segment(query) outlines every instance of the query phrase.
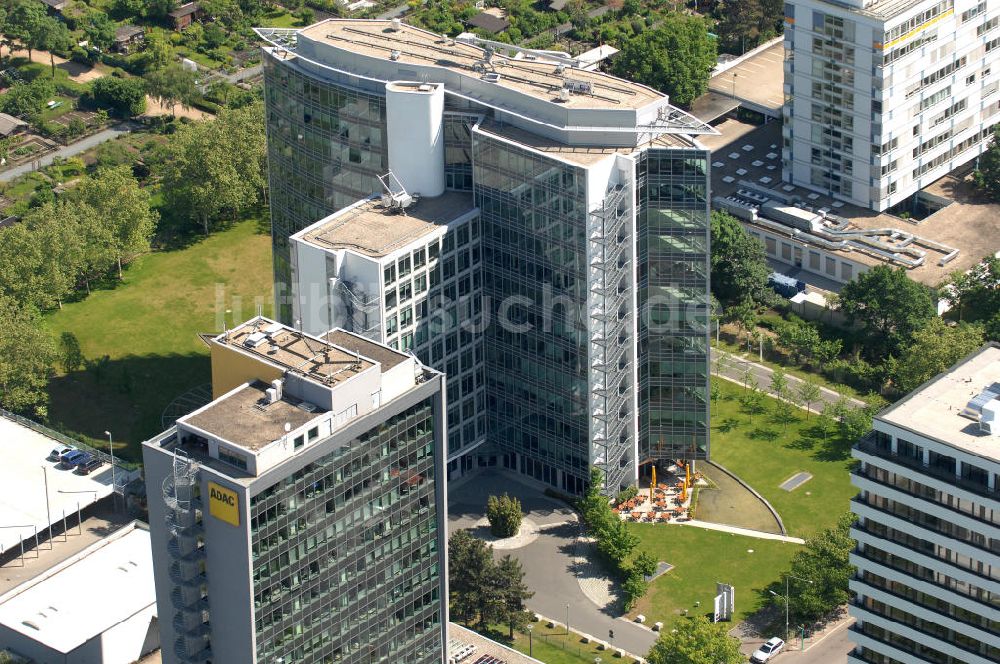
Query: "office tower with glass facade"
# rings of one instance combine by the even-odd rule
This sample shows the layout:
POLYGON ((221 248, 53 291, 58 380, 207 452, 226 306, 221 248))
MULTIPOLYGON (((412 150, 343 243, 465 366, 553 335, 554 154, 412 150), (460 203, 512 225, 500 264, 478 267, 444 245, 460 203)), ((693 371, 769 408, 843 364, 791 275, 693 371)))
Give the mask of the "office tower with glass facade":
POLYGON ((785 34, 784 179, 880 212, 898 204, 947 173, 977 158, 986 148, 994 126, 1000 119, 1000 3, 986 0, 790 0, 785 3, 785 34))
POLYGON ((850 630, 855 649, 848 658, 852 664, 870 663, 889 664, 984 664, 1000 661, 1000 344, 989 344, 876 416, 873 432, 860 441, 852 453, 859 462, 851 477, 860 492, 851 505, 858 519, 851 532, 858 545, 850 558, 857 570, 849 585, 856 597, 849 608, 857 623, 850 630))
POLYGON ((565 54, 521 49, 464 35, 451 39, 395 21, 331 19, 301 30, 258 30, 271 45, 264 50, 269 154, 283 153, 270 164, 276 275, 294 291, 282 314, 317 330, 357 315, 341 291, 346 279, 370 301, 371 315, 350 329, 416 353, 424 363, 448 373, 450 478, 479 465, 503 466, 575 495, 585 488, 591 465, 603 470, 608 493, 633 482, 650 462, 708 457, 708 152, 692 137, 714 131, 675 108, 658 91, 585 68, 565 54), (427 252, 426 284, 414 269, 415 251, 427 252), (354 107, 362 99, 369 115, 359 125, 354 107), (356 256, 368 252, 366 269, 358 272, 356 256), (439 247, 437 263, 431 266, 430 247, 439 247), (458 233, 468 223, 468 249, 458 233))
POLYGON ((444 377, 409 356, 342 329, 331 330, 319 338, 259 317, 211 339, 214 401, 177 420, 175 426, 143 445, 163 661, 167 664, 198 663, 232 664, 405 662, 443 664, 446 657, 447 595, 444 457, 445 434, 444 377))

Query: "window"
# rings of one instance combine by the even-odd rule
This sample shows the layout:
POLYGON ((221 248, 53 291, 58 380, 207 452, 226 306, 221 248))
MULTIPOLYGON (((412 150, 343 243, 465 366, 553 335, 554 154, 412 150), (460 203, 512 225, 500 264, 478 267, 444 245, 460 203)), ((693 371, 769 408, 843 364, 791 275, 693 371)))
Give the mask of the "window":
POLYGON ((245 470, 247 469, 247 460, 244 455, 234 452, 220 445, 218 449, 218 456, 219 460, 236 467, 245 470))
POLYGON ((294 438, 294 449, 298 449, 304 446, 305 438, 302 434, 294 438))
POLYGON ((394 265, 387 265, 384 270, 384 282, 386 286, 394 282, 396 277, 396 271, 394 265))
POLYGON ((311 441, 315 440, 319 435, 319 427, 312 427, 308 432, 308 439, 311 441))
POLYGON ((421 274, 414 278, 414 293, 419 294, 425 292, 427 289, 427 278, 425 274, 421 274))
POLYGON ((393 315, 387 319, 386 328, 386 334, 391 335, 395 333, 398 329, 398 325, 397 316, 393 315))
POLYGON ((400 278, 407 276, 411 270, 411 260, 409 256, 402 258, 398 261, 398 273, 400 278))
POLYGON ((429 260, 433 260, 439 257, 440 251, 440 245, 436 242, 432 242, 434 243, 429 244, 427 248, 429 260))
POLYGON ((399 301, 402 303, 409 301, 412 297, 412 282, 401 283, 399 289, 399 301))
POLYGON ((418 268, 422 266, 426 263, 426 256, 424 248, 418 248, 413 254, 413 263, 414 269, 418 268))

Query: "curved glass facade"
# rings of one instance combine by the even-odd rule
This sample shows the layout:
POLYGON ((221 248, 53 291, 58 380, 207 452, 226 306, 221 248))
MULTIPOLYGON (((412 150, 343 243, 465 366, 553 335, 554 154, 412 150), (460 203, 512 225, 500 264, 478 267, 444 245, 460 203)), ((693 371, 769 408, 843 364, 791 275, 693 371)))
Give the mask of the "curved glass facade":
POLYGON ((314 73, 305 71, 293 60, 283 60, 265 52, 264 67, 275 291, 279 320, 291 325, 289 236, 331 213, 382 190, 378 177, 388 171, 385 104, 384 96, 363 92, 320 78, 314 73))

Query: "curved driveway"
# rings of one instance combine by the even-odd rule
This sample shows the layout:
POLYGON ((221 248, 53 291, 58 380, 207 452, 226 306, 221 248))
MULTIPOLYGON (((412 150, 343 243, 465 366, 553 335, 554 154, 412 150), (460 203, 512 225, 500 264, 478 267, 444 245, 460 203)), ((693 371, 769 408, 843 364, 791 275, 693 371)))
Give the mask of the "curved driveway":
POLYGON ((516 476, 500 471, 485 470, 466 481, 460 480, 448 486, 449 496, 448 515, 450 531, 463 528, 473 528, 475 523, 484 516, 487 497, 492 494, 499 495, 505 492, 520 499, 523 509, 541 529, 538 538, 522 548, 495 552, 498 557, 509 553, 520 561, 525 571, 525 582, 536 594, 527 603, 529 609, 559 623, 566 623, 568 608, 570 628, 606 642, 610 628, 615 632, 614 645, 643 657, 657 638, 654 632, 629 621, 615 617, 619 612, 600 607, 583 592, 580 583, 592 576, 595 566, 581 561, 577 556, 578 540, 581 530, 576 513, 563 503, 542 495, 540 489, 521 482, 516 476))

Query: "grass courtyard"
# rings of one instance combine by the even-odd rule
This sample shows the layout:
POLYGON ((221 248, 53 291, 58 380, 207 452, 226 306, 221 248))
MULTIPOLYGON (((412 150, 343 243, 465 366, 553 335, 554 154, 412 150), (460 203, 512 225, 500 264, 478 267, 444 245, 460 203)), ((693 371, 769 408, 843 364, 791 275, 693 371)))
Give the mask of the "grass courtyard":
POLYGON ((748 483, 770 502, 782 518, 789 535, 806 538, 834 525, 839 517, 849 510, 849 500, 857 492, 850 483, 849 472, 853 464, 850 455, 850 441, 841 441, 831 427, 825 438, 817 425, 817 417, 795 408, 793 421, 784 424, 776 421, 774 416, 776 400, 769 397, 764 398, 764 413, 749 416, 738 401, 743 388, 726 380, 714 378, 720 390, 720 398, 712 403, 711 455, 713 459, 748 483), (798 472, 809 472, 813 477, 790 493, 778 487, 798 472))
POLYGON ((596 657, 601 657, 602 661, 608 663, 635 664, 635 660, 627 656, 622 658, 615 657, 610 649, 600 650, 596 642, 584 643, 580 634, 574 631, 567 635, 565 626, 559 625, 549 628, 546 621, 532 623, 532 636, 524 632, 515 631, 514 641, 509 640, 507 626, 495 626, 487 636, 524 654, 530 654, 535 658, 547 664, 593 664, 596 657))
POLYGON ((771 540, 764 540, 693 527, 676 525, 629 523, 628 527, 640 540, 639 550, 646 551, 657 560, 673 564, 674 568, 656 579, 630 615, 645 614, 649 624, 659 621, 668 624, 678 619, 686 609, 692 615, 711 614, 717 581, 735 586, 736 604, 735 622, 741 620, 761 607, 761 590, 779 578, 800 545, 771 540))
POLYGON ((272 310, 272 278, 269 236, 258 232, 258 222, 249 219, 180 250, 156 252, 140 257, 126 270, 124 282, 112 289, 100 290, 47 316, 47 324, 57 338, 66 331, 77 336, 88 367, 68 374, 60 372, 50 382, 49 420, 52 426, 100 447, 107 447, 103 432, 110 429, 116 442, 116 452, 129 460, 140 460, 139 443, 160 431, 162 410, 176 397, 197 386, 211 382, 208 350, 196 334, 221 331, 224 318, 230 324, 254 315, 259 303, 267 316, 272 310))

